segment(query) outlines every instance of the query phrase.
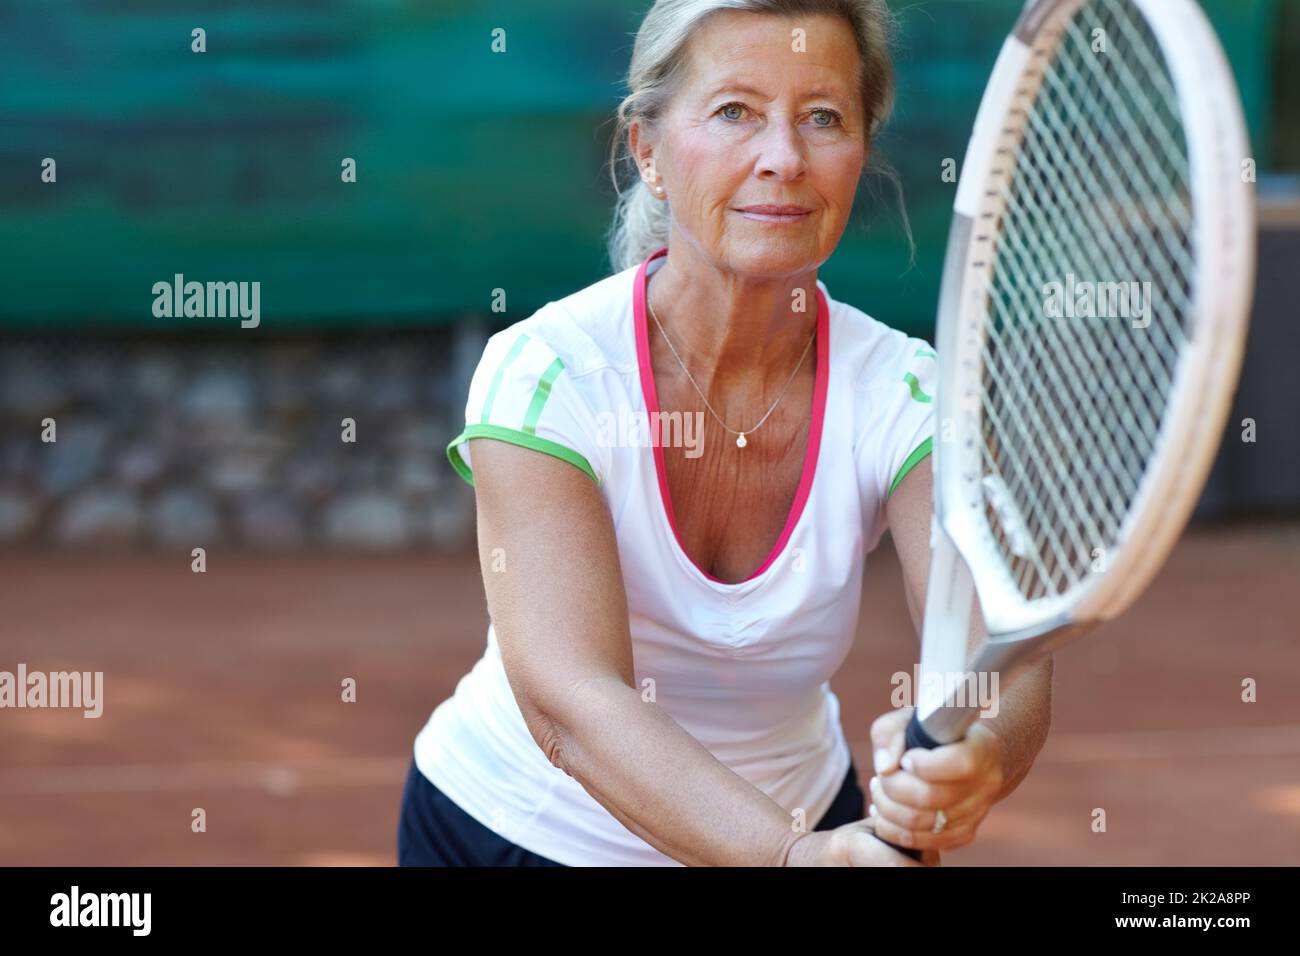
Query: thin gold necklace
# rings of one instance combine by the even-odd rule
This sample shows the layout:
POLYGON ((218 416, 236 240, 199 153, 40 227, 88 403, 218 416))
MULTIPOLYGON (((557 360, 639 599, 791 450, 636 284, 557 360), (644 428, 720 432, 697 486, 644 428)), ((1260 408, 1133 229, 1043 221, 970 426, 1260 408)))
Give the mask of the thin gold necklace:
POLYGON ((713 409, 704 392, 697 383, 671 341, 650 304, 648 291, 647 289, 646 304, 651 316, 672 353, 690 382, 700 396, 706 408, 722 428, 728 432, 737 436, 736 446, 743 449, 748 445, 748 436, 754 434, 768 419, 776 409, 788 391, 804 362, 816 336, 815 328, 793 372, 774 403, 756 425, 745 431, 736 430, 727 425, 713 409))

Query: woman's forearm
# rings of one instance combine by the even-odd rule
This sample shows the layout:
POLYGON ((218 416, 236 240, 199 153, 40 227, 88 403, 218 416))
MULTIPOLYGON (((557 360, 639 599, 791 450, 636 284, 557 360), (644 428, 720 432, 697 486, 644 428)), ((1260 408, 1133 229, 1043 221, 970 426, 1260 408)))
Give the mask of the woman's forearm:
POLYGON ((1000 801, 1010 795, 1026 776, 1047 738, 1051 721, 1051 688, 1053 665, 1050 655, 1021 676, 1012 687, 999 695, 998 716, 983 719, 987 728, 999 738, 1003 747, 1003 786, 996 799, 1000 801))
POLYGON ((604 807, 628 829, 663 853, 687 865, 782 865, 798 835, 792 828, 790 815, 763 792, 724 765, 663 710, 620 679, 589 680, 563 693, 564 699, 543 709, 538 725, 546 728, 536 735, 552 762, 579 782, 604 807))

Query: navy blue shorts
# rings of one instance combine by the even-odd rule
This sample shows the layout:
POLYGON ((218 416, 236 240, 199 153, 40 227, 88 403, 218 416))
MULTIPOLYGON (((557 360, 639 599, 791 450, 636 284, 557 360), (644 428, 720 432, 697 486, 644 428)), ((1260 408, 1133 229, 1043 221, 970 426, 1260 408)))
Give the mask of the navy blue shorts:
MULTIPOLYGON (((398 865, 405 866, 558 866, 563 865, 529 851, 503 838, 464 811, 421 773, 413 761, 409 771, 402 799, 397 839, 398 865)), ((840 790, 826 813, 813 829, 823 831, 864 819, 865 801, 852 761, 840 790)))

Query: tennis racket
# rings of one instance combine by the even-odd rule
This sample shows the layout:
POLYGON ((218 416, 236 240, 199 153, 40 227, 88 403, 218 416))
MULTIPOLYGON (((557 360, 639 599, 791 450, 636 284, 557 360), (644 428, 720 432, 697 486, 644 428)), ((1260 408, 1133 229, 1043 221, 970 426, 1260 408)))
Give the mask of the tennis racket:
POLYGON ((931 748, 962 739, 981 706, 949 675, 995 673, 1003 691, 1027 665, 1127 609, 1159 570, 1191 515, 1220 442, 1240 371, 1255 269, 1254 195, 1243 165, 1250 155, 1241 106, 1229 64, 1208 21, 1194 0, 1030 0, 1004 46, 981 104, 958 187, 938 316, 932 560, 924 617, 919 688, 906 746, 931 748), (981 644, 968 648, 973 613, 982 614, 981 644))

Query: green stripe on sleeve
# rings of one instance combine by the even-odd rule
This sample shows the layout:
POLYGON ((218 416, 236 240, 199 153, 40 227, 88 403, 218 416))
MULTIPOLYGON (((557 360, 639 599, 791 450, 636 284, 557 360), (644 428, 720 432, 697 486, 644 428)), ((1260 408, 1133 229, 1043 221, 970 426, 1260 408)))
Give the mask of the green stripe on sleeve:
POLYGON ((553 383, 565 367, 560 359, 556 358, 546 370, 540 380, 526 413, 522 427, 523 432, 531 435, 535 434, 537 424, 543 409, 549 397, 553 383))
POLYGON ((892 495, 896 488, 913 468, 933 452, 933 438, 927 438, 905 461, 891 484, 887 497, 892 495))
POLYGON ((457 448, 473 438, 485 438, 497 440, 543 453, 567 462, 585 473, 594 481, 599 482, 594 470, 584 456, 571 449, 557 443, 526 432, 489 424, 468 425, 464 431, 447 446, 448 459, 459 476, 473 487, 474 481, 471 469, 457 448))
POLYGON ((529 339, 526 334, 521 334, 515 341, 497 369, 492 380, 484 405, 481 416, 481 422, 486 425, 490 420, 490 415, 497 394, 507 369, 522 351, 529 339))

